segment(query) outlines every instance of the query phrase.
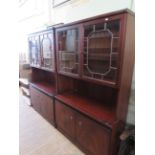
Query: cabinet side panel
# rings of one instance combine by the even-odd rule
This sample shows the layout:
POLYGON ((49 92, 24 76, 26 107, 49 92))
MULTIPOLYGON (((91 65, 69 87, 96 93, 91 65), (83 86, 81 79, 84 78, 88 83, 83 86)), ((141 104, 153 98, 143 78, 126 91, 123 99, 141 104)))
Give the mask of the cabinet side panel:
POLYGON ((117 104, 117 112, 116 114, 118 119, 123 121, 124 122, 125 122, 127 114, 129 98, 131 85, 133 72, 134 63, 135 53, 134 54, 135 48, 135 33, 134 16, 130 15, 131 14, 126 14, 125 17, 126 23, 125 21, 126 28, 124 32, 122 33, 125 33, 124 44, 122 62, 122 66, 121 70, 120 87, 118 95, 117 104))

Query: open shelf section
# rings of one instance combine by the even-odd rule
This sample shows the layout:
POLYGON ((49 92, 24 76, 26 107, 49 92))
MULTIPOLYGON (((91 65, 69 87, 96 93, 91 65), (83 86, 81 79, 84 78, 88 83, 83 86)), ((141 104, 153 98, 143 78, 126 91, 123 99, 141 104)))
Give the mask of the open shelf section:
POLYGON ((30 85, 36 88, 49 96, 53 97, 55 95, 56 91, 55 87, 50 84, 46 82, 31 82, 30 85))
POLYGON ((56 99, 60 101, 65 103, 67 105, 85 114, 91 118, 94 119, 100 123, 105 124, 110 127, 111 127, 115 120, 115 108, 111 106, 108 106, 108 105, 96 100, 86 97, 80 95, 76 93, 71 92, 69 93, 65 93, 55 96, 56 99))

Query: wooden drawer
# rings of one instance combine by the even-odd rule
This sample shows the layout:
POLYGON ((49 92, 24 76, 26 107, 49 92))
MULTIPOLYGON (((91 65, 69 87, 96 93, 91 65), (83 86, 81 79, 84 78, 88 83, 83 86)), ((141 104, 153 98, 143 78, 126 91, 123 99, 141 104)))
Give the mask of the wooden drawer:
POLYGON ((65 132, 69 137, 74 138, 75 136, 75 111, 65 105, 60 102, 56 100, 55 103, 55 107, 56 113, 55 111, 56 117, 56 121, 57 127, 65 132))
POLYGON ((31 100, 32 105, 34 109, 38 112, 49 122, 53 124, 54 122, 54 106, 53 99, 41 92, 32 86, 30 86, 31 100))

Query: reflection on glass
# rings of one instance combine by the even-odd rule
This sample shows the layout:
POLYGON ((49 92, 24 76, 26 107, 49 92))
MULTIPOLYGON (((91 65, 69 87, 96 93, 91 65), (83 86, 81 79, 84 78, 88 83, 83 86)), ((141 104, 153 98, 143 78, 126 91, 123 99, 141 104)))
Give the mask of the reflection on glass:
POLYGON ((69 29, 71 30, 67 30, 59 32, 58 34, 59 50, 58 48, 59 60, 59 70, 60 72, 64 72, 68 73, 77 74, 78 72, 79 59, 78 50, 78 30, 76 29, 69 29))
POLYGON ((30 59, 31 65, 39 66, 40 64, 40 56, 39 45, 38 40, 39 42, 38 37, 31 37, 33 38, 29 38, 29 42, 30 54, 30 59))
POLYGON ((53 42, 53 38, 52 34, 45 34, 42 36, 40 36, 42 44, 43 60, 43 67, 48 68, 54 70, 54 55, 53 42))

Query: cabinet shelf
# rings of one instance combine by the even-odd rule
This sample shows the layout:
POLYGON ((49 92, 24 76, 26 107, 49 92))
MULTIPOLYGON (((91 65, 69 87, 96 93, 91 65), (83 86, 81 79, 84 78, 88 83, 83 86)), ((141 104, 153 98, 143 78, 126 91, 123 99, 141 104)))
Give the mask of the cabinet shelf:
POLYGON ((30 65, 31 67, 36 68, 41 70, 50 72, 54 73, 55 71, 52 69, 45 67, 41 67, 33 65, 30 65))
POLYGON ((113 106, 108 106, 108 105, 103 103, 100 101, 95 100, 84 96, 82 96, 76 93, 71 92, 69 93, 64 93, 56 96, 55 98, 60 101, 63 102, 69 106, 85 114, 93 119, 94 119, 99 122, 103 124, 105 124, 110 127, 114 123, 115 119, 115 111, 113 106))
POLYGON ((54 86, 46 82, 31 82, 30 85, 36 88, 42 92, 48 95, 49 96, 53 97, 56 92, 56 90, 54 86))

